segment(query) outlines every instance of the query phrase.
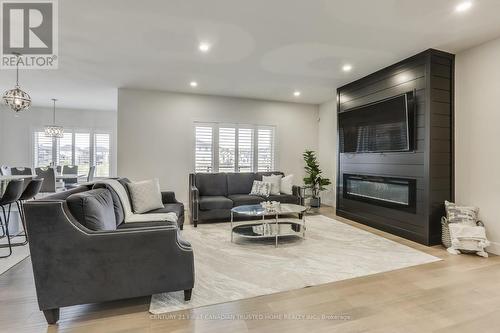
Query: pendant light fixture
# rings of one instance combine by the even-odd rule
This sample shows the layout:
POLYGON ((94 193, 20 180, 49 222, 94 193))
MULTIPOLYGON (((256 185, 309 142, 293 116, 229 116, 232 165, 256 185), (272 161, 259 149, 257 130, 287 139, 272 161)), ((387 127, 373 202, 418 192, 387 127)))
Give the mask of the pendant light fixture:
POLYGON ((45 126, 45 131, 44 129, 45 135, 46 137, 61 138, 62 138, 64 134, 64 130, 62 126, 60 126, 56 125, 56 108, 55 106, 57 99, 52 99, 53 103, 53 123, 54 124, 45 126))
POLYGON ((17 58, 16 67, 16 85, 14 89, 9 90, 4 93, 3 98, 4 103, 10 107, 14 111, 17 113, 24 110, 28 109, 31 105, 31 98, 28 93, 22 90, 19 85, 19 72, 20 54, 15 52, 17 58))

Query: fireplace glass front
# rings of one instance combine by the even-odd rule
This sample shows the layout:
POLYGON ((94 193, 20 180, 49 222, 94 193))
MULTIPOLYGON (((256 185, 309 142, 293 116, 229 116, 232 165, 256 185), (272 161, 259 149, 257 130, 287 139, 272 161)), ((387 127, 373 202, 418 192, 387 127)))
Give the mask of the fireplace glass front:
POLYGON ((344 197, 349 199, 367 202, 373 204, 391 208, 399 209, 409 211, 415 211, 416 191, 416 181, 413 179, 360 175, 344 174, 344 197))

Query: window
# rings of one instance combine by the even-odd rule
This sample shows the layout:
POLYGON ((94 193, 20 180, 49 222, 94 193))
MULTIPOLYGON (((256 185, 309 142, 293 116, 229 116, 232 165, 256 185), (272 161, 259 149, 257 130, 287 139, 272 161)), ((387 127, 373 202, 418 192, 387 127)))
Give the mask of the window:
POLYGON ((57 165, 73 165, 73 133, 69 132, 64 132, 64 136, 56 141, 57 147, 57 165))
POLYGON ((95 134, 94 139, 95 146, 94 153, 94 162, 96 167, 96 171, 95 176, 98 177, 109 177, 110 163, 110 134, 95 134))
POLYGON ((254 141, 254 128, 238 128, 238 172, 251 172, 253 169, 253 165, 254 157, 253 159, 254 141))
POLYGON ((196 165, 195 172, 213 172, 213 131, 212 127, 204 126, 195 126, 195 163, 196 165))
POLYGON ((236 128, 219 128, 219 172, 234 172, 236 164, 236 144, 235 140, 236 136, 236 128))
POLYGON ((274 171, 274 128, 258 128, 258 146, 257 171, 274 171))
POLYGON ((49 137, 46 137, 44 131, 36 131, 34 134, 34 152, 35 164, 34 162, 35 167, 44 167, 48 166, 52 163, 53 159, 53 139, 49 137))
POLYGON ((274 142, 275 128, 272 126, 261 126, 230 124, 206 123, 195 123, 194 129, 195 135, 195 172, 241 172, 264 171, 273 171, 275 167, 275 155, 274 142))
POLYGON ((63 138, 54 138, 46 137, 44 131, 36 130, 33 135, 33 146, 34 166, 38 167, 52 165, 78 165, 78 174, 87 174, 91 165, 96 165, 96 177, 110 177, 111 137, 109 133, 93 133, 93 131, 79 131, 65 130, 63 138))
POLYGON ((75 145, 74 143, 75 151, 75 158, 74 165, 78 166, 78 174, 87 174, 89 170, 90 164, 90 133, 75 133, 75 145))

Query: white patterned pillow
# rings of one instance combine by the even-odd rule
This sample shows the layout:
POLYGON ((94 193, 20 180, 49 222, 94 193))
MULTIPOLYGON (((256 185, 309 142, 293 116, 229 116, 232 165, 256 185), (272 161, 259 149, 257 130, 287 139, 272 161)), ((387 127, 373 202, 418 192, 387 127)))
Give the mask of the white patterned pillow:
POLYGON ((281 178, 281 188, 280 192, 286 194, 292 195, 293 193, 292 189, 293 187, 294 175, 292 174, 281 178))
POLYGON ((266 182, 254 180, 252 188, 250 195, 255 195, 267 197, 269 196, 271 188, 271 184, 266 182))
POLYGON ((479 209, 477 207, 465 206, 459 206, 451 202, 445 201, 445 205, 447 217, 449 223, 458 223, 467 224, 473 226, 475 226, 478 219, 478 213, 479 209))
POLYGON ((132 208, 134 213, 140 214, 156 209, 164 208, 158 179, 154 179, 152 180, 146 180, 144 181, 127 183, 131 199, 132 208))
POLYGON ((263 182, 270 183, 271 185, 270 194, 275 195, 279 195, 281 190, 281 180, 283 176, 281 175, 273 175, 275 174, 268 176, 263 176, 262 179, 263 182))

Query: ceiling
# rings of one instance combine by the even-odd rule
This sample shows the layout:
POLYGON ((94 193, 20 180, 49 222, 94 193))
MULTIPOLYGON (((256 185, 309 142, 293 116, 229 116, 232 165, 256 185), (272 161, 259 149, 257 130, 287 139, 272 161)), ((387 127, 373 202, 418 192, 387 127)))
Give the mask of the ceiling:
MULTIPOLYGON (((310 103, 321 103, 334 97, 335 88, 428 48, 435 48, 455 53, 500 36, 500 0, 475 0, 472 9, 458 14, 454 9, 459 1, 451 0, 200 0, 106 0, 59 0, 59 70, 26 70, 21 73, 21 84, 32 96, 34 105, 49 106, 53 97, 58 98, 60 107, 91 109, 117 110, 117 89, 121 87, 186 92, 310 103), (203 41, 212 44, 211 51, 205 54, 198 50, 198 44, 203 41), (347 63, 352 64, 353 68, 349 73, 342 72, 342 66, 347 63), (190 88, 189 81, 198 81, 198 87, 190 88), (294 90, 302 91, 299 98, 293 96, 294 90)), ((14 71, 0 71, 0 89, 10 89, 14 84, 14 71)))

